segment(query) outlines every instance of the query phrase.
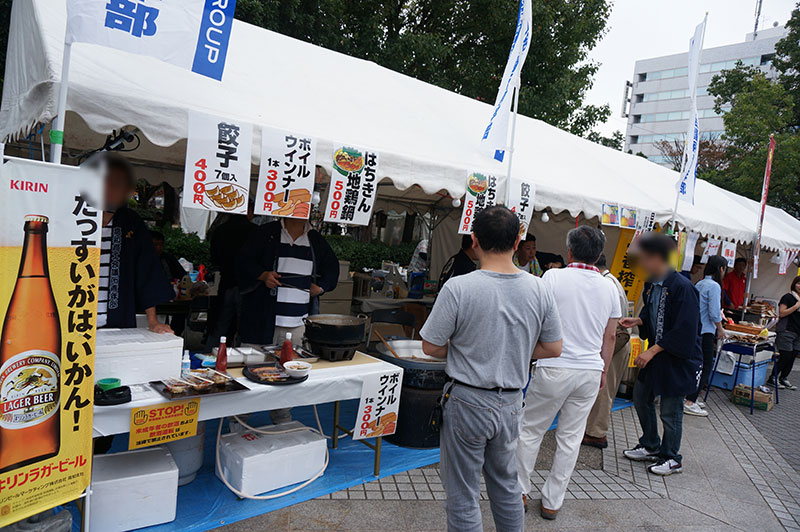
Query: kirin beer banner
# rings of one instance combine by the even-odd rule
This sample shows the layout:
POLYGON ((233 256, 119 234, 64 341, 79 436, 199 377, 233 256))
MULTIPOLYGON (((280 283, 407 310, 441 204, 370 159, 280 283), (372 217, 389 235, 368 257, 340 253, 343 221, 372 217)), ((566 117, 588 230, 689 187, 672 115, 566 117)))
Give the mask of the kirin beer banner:
POLYGON ((2 323, 2 342, 0 346, 0 527, 79 497, 90 482, 92 446, 93 370, 101 230, 102 183, 99 175, 84 169, 15 159, 4 164, 0 173, 0 247, 0 319, 2 323))
POLYGON ((308 219, 310 212, 314 185, 316 161, 316 140, 308 136, 278 129, 262 127, 262 148, 258 186, 256 196, 255 213, 267 215, 308 219))
POLYGON ((470 234, 472 231, 472 223, 476 215, 484 209, 495 205, 497 198, 497 180, 496 176, 474 172, 467 174, 466 185, 467 190, 465 196, 460 224, 459 225, 459 234, 470 234))
POLYGON ((216 80, 222 80, 237 0, 174 0, 157 2, 141 0, 67 0, 66 43, 87 42, 148 56, 185 68, 216 80))
POLYGON ((182 204, 184 207, 240 214, 246 214, 248 205, 253 131, 252 124, 213 116, 190 111, 182 204))
POLYGON ((378 180, 377 176, 379 160, 379 154, 375 151, 343 145, 339 145, 334 149, 331 182, 323 221, 357 225, 368 225, 377 192, 378 180))

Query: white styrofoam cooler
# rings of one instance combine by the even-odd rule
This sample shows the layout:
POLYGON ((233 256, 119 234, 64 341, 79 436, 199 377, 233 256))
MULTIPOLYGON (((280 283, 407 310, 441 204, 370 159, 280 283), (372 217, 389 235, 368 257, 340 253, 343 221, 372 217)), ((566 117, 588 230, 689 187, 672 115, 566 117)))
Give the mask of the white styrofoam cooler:
POLYGON ((90 514, 90 530, 108 532, 126 531, 173 521, 176 513, 179 470, 168 450, 163 447, 151 447, 144 449, 105 455, 96 455, 93 459, 90 514))
POLYGON ((100 328, 97 332, 94 376, 96 381, 105 378, 120 378, 123 385, 139 384, 157 380, 180 376, 183 345, 183 339, 172 334, 158 334, 144 328, 114 329, 100 328))
POLYGON ((216 472, 218 477, 223 473, 226 480, 237 490, 248 495, 260 494, 308 480, 317 474, 323 468, 327 444, 324 437, 309 430, 305 430, 281 434, 277 432, 306 427, 298 421, 275 426, 269 425, 258 429, 276 433, 274 434, 262 434, 253 432, 231 433, 222 436, 220 443, 220 462, 216 472))

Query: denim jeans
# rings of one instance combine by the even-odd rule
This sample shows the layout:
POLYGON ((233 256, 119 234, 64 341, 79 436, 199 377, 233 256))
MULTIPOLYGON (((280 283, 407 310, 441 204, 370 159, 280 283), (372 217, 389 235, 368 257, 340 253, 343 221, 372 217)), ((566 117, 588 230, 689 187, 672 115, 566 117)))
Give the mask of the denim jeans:
POLYGON ((447 498, 446 505, 448 532, 479 532, 483 530, 481 512, 479 504, 481 471, 484 477, 497 532, 522 532, 524 528, 524 512, 520 489, 517 483, 517 470, 515 457, 522 407, 522 393, 479 390, 460 385, 453 385, 450 391, 450 397, 445 406, 441 436, 441 475, 447 498))
POLYGON ((660 416, 664 431, 663 438, 659 437, 655 405, 655 396, 651 387, 645 381, 637 380, 633 392, 633 402, 643 433, 639 440, 640 444, 650 451, 659 450, 659 459, 673 459, 680 463, 683 457, 679 454, 682 436, 682 428, 684 396, 661 396, 660 405, 660 416))

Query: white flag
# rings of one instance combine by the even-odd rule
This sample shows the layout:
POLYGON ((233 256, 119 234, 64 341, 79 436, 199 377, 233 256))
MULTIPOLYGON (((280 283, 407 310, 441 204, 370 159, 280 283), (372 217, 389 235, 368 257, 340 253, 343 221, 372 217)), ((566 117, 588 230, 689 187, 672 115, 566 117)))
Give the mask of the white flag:
POLYGON ((148 56, 188 69, 196 73, 218 80, 222 79, 237 0, 171 0, 167 1, 139 0, 67 0, 67 26, 65 43, 86 42, 148 56))
POLYGON ((481 141, 481 150, 501 163, 504 159, 506 149, 513 92, 515 88, 519 88, 521 71, 527 55, 530 44, 532 24, 531 5, 531 0, 519 0, 518 19, 514 38, 497 96, 491 117, 483 133, 481 141))
POLYGON ((699 149, 699 121, 696 98, 697 86, 697 75, 699 68, 700 53, 702 49, 706 20, 697 26, 694 34, 690 41, 688 57, 688 76, 691 105, 690 117, 686 136, 679 181, 676 185, 678 196, 681 200, 694 204, 694 196, 699 149))

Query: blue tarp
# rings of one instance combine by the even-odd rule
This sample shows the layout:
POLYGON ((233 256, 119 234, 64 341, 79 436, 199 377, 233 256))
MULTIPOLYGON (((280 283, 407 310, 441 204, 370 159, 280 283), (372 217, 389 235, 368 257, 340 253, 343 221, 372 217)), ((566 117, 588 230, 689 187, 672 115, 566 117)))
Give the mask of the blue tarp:
MULTIPOLYGON (((339 449, 330 451, 330 463, 324 475, 308 486, 290 495, 267 501, 240 500, 219 481, 214 472, 216 435, 219 420, 207 421, 206 432, 204 464, 194 481, 178 489, 177 518, 172 522, 144 529, 148 532, 186 531, 204 531, 276 510, 374 480, 373 471, 374 452, 364 445, 347 439, 340 440, 339 449)), ((419 450, 401 448, 384 441, 381 460, 381 477, 437 463, 439 459, 439 449, 419 450)), ((320 417, 325 434, 332 434, 333 403, 318 406, 320 417)), ((358 400, 341 402, 341 419, 343 425, 349 426, 355 418, 358 400)), ((292 409, 293 418, 311 427, 316 427, 312 406, 292 409)), ((127 434, 115 438, 112 452, 127 450, 127 434)), ((251 417, 248 423, 257 426, 268 424, 268 416, 262 413, 251 417)), ((614 411, 631 405, 630 400, 616 399, 614 405, 614 411)), ((71 504, 74 518, 73 529, 77 532, 79 528, 80 518, 75 507, 71 504)), ((285 491, 288 487, 277 491, 285 491)))

